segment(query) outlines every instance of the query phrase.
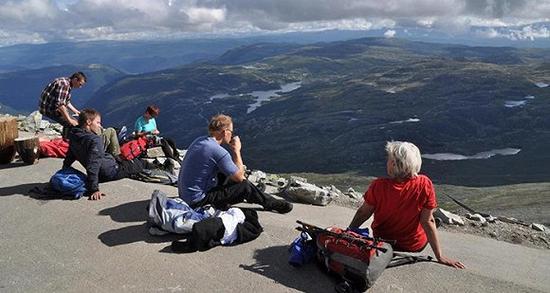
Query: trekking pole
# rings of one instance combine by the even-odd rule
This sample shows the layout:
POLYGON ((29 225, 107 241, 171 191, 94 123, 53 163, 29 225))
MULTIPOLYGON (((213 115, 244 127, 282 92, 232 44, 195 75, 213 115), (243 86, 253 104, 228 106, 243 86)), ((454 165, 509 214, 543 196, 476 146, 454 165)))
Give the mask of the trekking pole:
POLYGON ((433 257, 429 256, 416 255, 412 255, 404 253, 397 252, 393 251, 393 257, 391 261, 388 265, 387 267, 389 268, 396 267, 403 265, 414 264, 414 263, 423 262, 434 262, 434 261, 433 257))
MULTIPOLYGON (((441 193, 448 197, 456 203, 465 209, 469 212, 474 214, 478 214, 486 218, 486 217, 490 217, 491 215, 486 213, 480 212, 478 212, 456 199, 450 195, 444 192, 439 192, 441 193)), ((516 219, 512 219, 505 217, 497 216, 496 219, 501 220, 499 221, 526 226, 530 226, 530 225, 522 221, 516 219)))
POLYGON ((483 217, 489 217, 490 215, 486 213, 478 212, 456 199, 450 195, 444 192, 440 192, 442 191, 438 192, 441 193, 449 198, 457 204, 465 209, 469 212, 474 214, 478 214, 482 216, 483 217))

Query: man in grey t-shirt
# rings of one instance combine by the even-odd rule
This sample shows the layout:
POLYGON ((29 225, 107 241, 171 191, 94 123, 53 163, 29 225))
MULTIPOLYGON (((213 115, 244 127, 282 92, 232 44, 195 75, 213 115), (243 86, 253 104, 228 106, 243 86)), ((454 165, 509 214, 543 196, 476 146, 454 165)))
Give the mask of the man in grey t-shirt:
POLYGON ((263 192, 251 183, 245 179, 244 167, 241 152, 241 144, 239 136, 233 136, 234 127, 230 116, 219 114, 211 118, 208 128, 209 136, 203 136, 198 138, 189 146, 181 167, 178 180, 178 195, 191 206, 196 207, 210 204, 219 209, 225 209, 230 205, 242 202, 255 203, 262 205, 265 210, 273 210, 283 214, 292 211, 292 205, 284 200, 277 199, 263 192), (223 182, 218 182, 219 173, 230 179, 228 184, 223 185, 223 182), (232 153, 231 154, 220 145, 228 145, 232 153))

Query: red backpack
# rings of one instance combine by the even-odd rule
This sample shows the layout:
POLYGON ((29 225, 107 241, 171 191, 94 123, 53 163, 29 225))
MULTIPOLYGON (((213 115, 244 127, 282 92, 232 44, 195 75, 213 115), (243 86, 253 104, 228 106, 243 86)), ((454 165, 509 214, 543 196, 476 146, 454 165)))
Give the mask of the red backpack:
POLYGON ((336 227, 330 227, 325 229, 299 221, 296 221, 303 227, 297 227, 298 230, 306 232, 316 239, 317 249, 317 259, 327 270, 340 276, 346 282, 336 285, 336 292, 357 292, 352 290, 358 290, 362 292, 373 286, 377 278, 381 275, 392 259, 394 255, 392 247, 390 244, 379 239, 363 236, 352 231, 346 230, 336 227), (349 285, 350 287, 342 287, 342 285, 349 285))
POLYGON ((148 146, 148 139, 145 137, 139 137, 139 138, 129 141, 123 144, 120 148, 120 153, 121 151, 120 157, 125 160, 131 160, 137 157, 138 157, 146 151, 148 146))
POLYGON ((333 233, 320 233, 317 238, 317 245, 319 250, 318 257, 328 270, 339 275, 357 289, 364 291, 374 285, 375 281, 383 272, 393 258, 393 250, 390 244, 376 239, 364 237, 351 231, 347 231, 336 227, 331 227, 326 229, 333 233))

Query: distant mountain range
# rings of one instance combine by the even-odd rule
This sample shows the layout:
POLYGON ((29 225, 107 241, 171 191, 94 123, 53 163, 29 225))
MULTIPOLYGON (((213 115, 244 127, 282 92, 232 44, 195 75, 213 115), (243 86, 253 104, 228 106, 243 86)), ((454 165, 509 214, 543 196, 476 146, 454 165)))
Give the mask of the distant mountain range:
POLYGON ((244 142, 245 162, 250 166, 273 172, 298 172, 302 171, 326 173, 354 171, 370 175, 384 175, 384 146, 386 140, 408 140, 414 142, 427 154, 450 153, 467 156, 499 149, 520 150, 517 154, 476 160, 440 161, 425 159, 423 170, 437 181, 463 185, 484 185, 544 181, 550 179, 550 155, 544 150, 550 142, 550 88, 543 86, 550 83, 550 49, 522 49, 506 47, 482 47, 416 42, 397 39, 365 38, 355 40, 301 45, 261 43, 232 49, 214 60, 150 73, 130 76, 116 80, 100 89, 88 104, 103 112, 105 123, 115 125, 131 125, 149 103, 160 105, 159 129, 167 136, 175 138, 181 147, 186 147, 196 136, 206 133, 206 120, 220 111, 236 118, 236 126, 244 142), (294 81, 300 83, 296 90, 280 93, 254 110, 249 106, 266 94, 294 81))
MULTIPOLYGON (((210 60, 218 57, 229 50, 243 46, 247 46, 262 43, 312 44, 312 43, 341 41, 369 37, 381 37, 389 30, 385 28, 366 30, 331 30, 254 35, 213 36, 209 38, 190 38, 174 40, 111 41, 63 42, 40 44, 25 44, 0 47, 0 73, 20 70, 33 69, 70 64, 107 64, 127 73, 136 74, 167 69, 183 65, 210 60)), ((482 35, 486 28, 480 27, 472 27, 470 31, 450 34, 441 32, 425 27, 396 27, 391 30, 396 37, 417 41, 446 44, 450 43, 474 46, 503 46, 530 48, 550 48, 550 43, 546 37, 527 38, 528 33, 534 31, 544 32, 550 23, 545 22, 524 26, 499 28, 493 32, 499 36, 488 37, 482 35)), ((237 62, 238 58, 229 62, 237 62)), ((267 51, 257 51, 263 54, 267 51)))
POLYGON ((66 42, 39 44, 29 44, 0 47, 0 73, 70 64, 107 64, 127 73, 136 74, 161 70, 197 62, 202 62, 216 58, 233 48, 261 43, 295 43, 299 44, 312 43, 323 41, 336 41, 357 38, 367 36, 365 31, 323 31, 321 32, 295 33, 242 37, 242 36, 214 38, 147 41, 100 41, 78 42, 66 42))
POLYGON ((41 92, 54 78, 65 76, 70 76, 73 72, 82 71, 87 75, 88 82, 81 89, 76 89, 72 92, 73 104, 79 108, 86 103, 91 96, 100 88, 104 85, 123 76, 122 72, 110 66, 97 64, 90 65, 69 65, 49 67, 32 70, 23 70, 5 73, 0 73, 0 105, 4 105, 0 111, 4 113, 21 113, 26 114, 38 109, 38 103, 41 92))

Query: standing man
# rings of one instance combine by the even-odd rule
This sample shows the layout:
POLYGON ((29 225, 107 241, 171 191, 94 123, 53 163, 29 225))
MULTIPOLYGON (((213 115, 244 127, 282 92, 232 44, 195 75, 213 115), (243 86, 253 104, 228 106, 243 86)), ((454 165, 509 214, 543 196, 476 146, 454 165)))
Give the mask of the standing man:
POLYGON ((81 72, 76 72, 70 77, 63 77, 57 78, 45 87, 40 97, 39 110, 41 114, 59 123, 63 126, 63 137, 66 138, 69 130, 71 128, 78 125, 77 120, 70 116, 69 110, 73 112, 74 114, 79 115, 80 111, 71 104, 71 90, 74 88, 81 88, 86 82, 86 76, 81 72))
POLYGON ((230 205, 242 202, 255 203, 262 205, 265 210, 273 210, 283 214, 292 211, 292 204, 275 198, 263 192, 251 183, 245 179, 245 172, 241 152, 241 142, 239 136, 233 136, 234 130, 231 117, 219 114, 211 118, 208 128, 209 136, 198 137, 189 147, 183 161, 178 180, 178 192, 180 197, 193 208, 210 204, 219 209, 227 209, 230 205), (225 185, 219 177, 229 177, 229 183, 225 185), (231 151, 231 155, 226 149, 220 145, 227 145, 231 151))

